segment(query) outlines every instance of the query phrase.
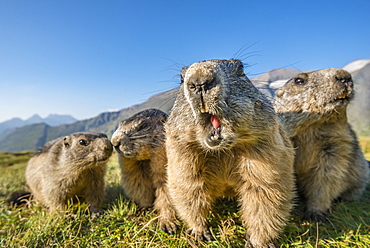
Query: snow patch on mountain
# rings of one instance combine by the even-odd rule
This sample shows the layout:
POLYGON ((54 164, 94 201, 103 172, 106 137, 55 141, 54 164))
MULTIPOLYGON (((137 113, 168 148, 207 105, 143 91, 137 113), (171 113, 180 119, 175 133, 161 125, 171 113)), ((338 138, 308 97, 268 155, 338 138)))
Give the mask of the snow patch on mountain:
POLYGON ((270 83, 269 87, 273 89, 276 89, 282 87, 288 80, 289 79, 284 79, 282 80, 277 80, 270 83))
POLYGON ((362 59, 360 60, 356 60, 344 66, 343 69, 348 71, 348 72, 352 73, 363 68, 364 67, 368 64, 370 63, 370 59, 362 59))

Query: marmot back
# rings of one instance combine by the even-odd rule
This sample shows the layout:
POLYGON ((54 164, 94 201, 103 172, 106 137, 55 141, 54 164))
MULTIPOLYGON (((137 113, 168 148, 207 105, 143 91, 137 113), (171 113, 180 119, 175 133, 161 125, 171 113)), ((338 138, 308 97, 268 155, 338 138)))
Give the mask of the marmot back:
POLYGON ((354 96, 353 81, 350 73, 340 69, 326 69, 307 73, 302 73, 290 80, 281 88, 276 91, 274 101, 275 109, 284 123, 296 149, 295 169, 297 176, 298 187, 306 203, 306 209, 305 218, 323 222, 327 217, 332 201, 338 198, 351 199, 358 198, 365 189, 369 176, 369 166, 362 153, 355 134, 347 120, 347 107, 354 96))
POLYGON ((104 196, 104 179, 106 164, 113 150, 112 145, 105 134, 85 132, 80 132, 59 138, 48 143, 40 149, 29 161, 26 170, 26 179, 31 191, 35 198, 46 206, 52 211, 59 209, 65 209, 69 200, 75 196, 82 196, 90 206, 91 212, 96 216, 101 212, 101 208, 104 196))

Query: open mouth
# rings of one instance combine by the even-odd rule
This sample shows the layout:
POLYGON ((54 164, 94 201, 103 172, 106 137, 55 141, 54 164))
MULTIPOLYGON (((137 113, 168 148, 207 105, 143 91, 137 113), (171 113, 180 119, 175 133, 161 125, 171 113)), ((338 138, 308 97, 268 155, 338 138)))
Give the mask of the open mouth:
POLYGON ((210 136, 210 139, 213 141, 218 141, 216 140, 220 139, 220 122, 218 118, 214 115, 211 115, 210 117, 211 125, 212 123, 212 128, 210 136))
POLYGON ((211 124, 210 131, 209 135, 207 137, 206 142, 208 146, 213 147, 219 145, 222 139, 221 134, 221 124, 219 118, 215 115, 214 115, 207 113, 203 113, 206 125, 207 125, 207 123, 211 124))
POLYGON ((349 100, 350 98, 350 96, 346 90, 342 90, 344 91, 342 92, 337 96, 335 100, 349 100))
POLYGON ((339 99, 346 99, 347 97, 347 93, 348 92, 344 91, 336 98, 339 99))

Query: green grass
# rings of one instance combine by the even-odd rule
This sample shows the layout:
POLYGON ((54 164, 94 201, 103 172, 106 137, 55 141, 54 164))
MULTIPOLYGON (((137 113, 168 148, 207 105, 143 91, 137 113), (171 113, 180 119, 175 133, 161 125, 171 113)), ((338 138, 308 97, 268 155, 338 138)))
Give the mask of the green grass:
POLYGON ((370 161, 370 137, 359 137, 359 142, 366 159, 370 161))
MULTIPOLYGON (((71 205, 66 213, 58 213, 50 214, 40 205, 35 203, 29 208, 9 209, 4 202, 7 196, 15 191, 26 190, 24 174, 24 170, 30 153, 24 152, 22 153, 0 153, 0 247, 173 247, 244 247, 244 240, 245 230, 240 223, 238 209, 235 201, 219 200, 213 210, 209 215, 209 220, 215 240, 210 242, 196 242, 185 234, 186 227, 180 222, 179 230, 176 235, 169 235, 159 230, 157 226, 157 215, 152 211, 139 212, 136 205, 122 196, 122 190, 120 186, 120 172, 118 168, 116 154, 113 155, 108 165, 106 180, 106 202, 104 206, 105 214, 97 219, 91 219, 86 212, 87 204, 79 204, 71 205)), ((340 202, 333 204, 332 215, 329 222, 319 226, 315 223, 302 222, 298 217, 293 215, 288 223, 279 241, 281 247, 370 247, 370 188, 369 187, 363 198, 353 202, 340 202)), ((361 145, 370 144, 370 139, 361 138, 361 145)))

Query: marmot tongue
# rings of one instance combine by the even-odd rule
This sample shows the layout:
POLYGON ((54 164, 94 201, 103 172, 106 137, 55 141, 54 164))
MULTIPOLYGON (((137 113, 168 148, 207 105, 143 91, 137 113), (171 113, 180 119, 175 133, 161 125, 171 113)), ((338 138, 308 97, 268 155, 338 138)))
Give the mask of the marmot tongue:
POLYGON ((214 128, 214 129, 218 129, 220 125, 219 119, 214 115, 211 115, 210 120, 214 128))

